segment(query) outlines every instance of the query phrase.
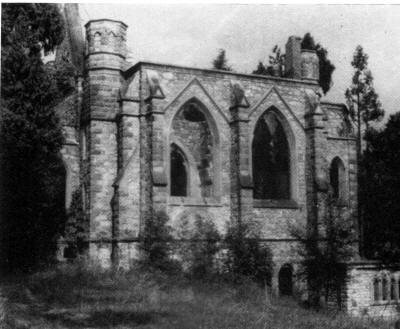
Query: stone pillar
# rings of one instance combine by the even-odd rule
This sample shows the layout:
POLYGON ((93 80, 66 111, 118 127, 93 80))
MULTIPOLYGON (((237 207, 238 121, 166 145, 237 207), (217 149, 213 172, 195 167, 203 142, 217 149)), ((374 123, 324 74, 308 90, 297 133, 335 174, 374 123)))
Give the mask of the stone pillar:
POLYGON ((117 175, 117 135, 116 116, 119 110, 118 95, 122 81, 121 71, 125 60, 126 52, 126 47, 125 43, 127 26, 122 21, 100 20, 89 21, 85 26, 87 39, 86 48, 84 105, 82 115, 82 125, 87 132, 88 144, 88 163, 89 171, 87 177, 87 187, 90 191, 88 203, 89 227, 89 254, 92 259, 99 261, 102 266, 109 267, 111 259, 113 231, 112 210, 111 204, 114 193, 113 184, 117 175))
MULTIPOLYGON (((326 208, 325 203, 329 186, 328 175, 327 171, 329 167, 325 158, 326 153, 326 132, 324 128, 324 119, 323 112, 320 106, 320 94, 313 90, 308 90, 306 93, 306 103, 308 106, 305 116, 306 122, 306 184, 307 212, 308 216, 307 221, 307 230, 317 239, 319 236, 320 223, 325 215, 326 208)), ((309 294, 311 303, 316 297, 314 283, 309 280, 308 285, 309 294)))
POLYGON ((285 68, 287 77, 295 79, 301 79, 301 38, 294 36, 290 36, 286 44, 285 68))
POLYGON ((313 50, 307 50, 303 49, 302 51, 301 49, 301 78, 304 80, 318 81, 319 79, 319 59, 315 51, 313 50))
POLYGON ((167 179, 164 147, 165 137, 164 129, 166 124, 165 120, 164 113, 158 104, 158 100, 165 98, 161 88, 158 75, 156 71, 146 70, 142 74, 142 81, 143 91, 142 98, 144 101, 142 105, 144 117, 142 121, 142 130, 143 134, 142 145, 143 149, 141 158, 143 162, 142 165, 142 192, 143 197, 141 203, 142 214, 141 219, 141 229, 142 231, 146 222, 152 218, 160 212, 166 212, 166 205, 168 193, 167 188, 167 179))
POLYGON ((243 89, 236 81, 231 87, 231 105, 230 110, 231 116, 230 120, 231 140, 230 161, 231 173, 230 171, 231 185, 231 220, 232 224, 247 223, 252 220, 253 212, 253 186, 250 174, 250 143, 249 139, 250 135, 247 108, 249 107, 243 89))

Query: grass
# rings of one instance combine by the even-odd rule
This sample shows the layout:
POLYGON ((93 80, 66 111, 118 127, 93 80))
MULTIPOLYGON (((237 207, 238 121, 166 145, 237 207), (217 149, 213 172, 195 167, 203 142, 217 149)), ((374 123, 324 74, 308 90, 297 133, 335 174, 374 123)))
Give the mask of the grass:
POLYGON ((270 299, 267 303, 263 290, 252 284, 248 284, 234 288, 224 283, 209 283, 189 282, 180 277, 167 277, 161 274, 140 272, 118 273, 106 272, 82 267, 78 264, 60 267, 28 277, 22 277, 3 286, 3 293, 8 298, 7 307, 7 322, 10 328, 38 328, 42 329, 87 328, 103 329, 107 328, 188 329, 264 329, 268 328, 279 329, 309 329, 318 328, 331 329, 384 329, 394 328, 390 323, 368 319, 353 319, 341 313, 324 311, 316 312, 302 308, 293 300, 289 298, 270 299))

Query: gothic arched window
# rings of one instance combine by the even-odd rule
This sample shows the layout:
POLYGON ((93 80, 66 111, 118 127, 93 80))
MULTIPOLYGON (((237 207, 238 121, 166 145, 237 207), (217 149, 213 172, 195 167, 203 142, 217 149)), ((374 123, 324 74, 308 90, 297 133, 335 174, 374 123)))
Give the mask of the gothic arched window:
POLYGON ((388 300, 388 281, 385 275, 382 280, 382 300, 384 301, 388 300))
POLYGON ((172 196, 187 196, 188 192, 188 176, 187 163, 183 154, 177 146, 173 144, 171 147, 170 166, 171 188, 170 192, 172 196))
POLYGON ((289 144, 283 127, 276 114, 271 111, 267 111, 258 121, 255 128, 252 146, 252 164, 253 168, 254 196, 255 199, 290 199, 290 157, 289 144))
POLYGON ((396 288, 397 290, 397 285, 396 281, 394 277, 392 277, 391 280, 390 295, 390 299, 392 300, 396 300, 397 296, 395 295, 397 295, 396 288))
MULTIPOLYGON (((197 99, 193 98, 186 102, 177 112, 172 121, 170 139, 172 142, 176 141, 188 161, 190 172, 190 189, 188 186, 187 193, 192 197, 213 197, 217 195, 218 183, 217 183, 219 172, 216 167, 218 154, 216 151, 217 142, 217 133, 213 120, 206 107, 197 99)), ((171 181, 173 177, 172 174, 172 165, 171 168, 171 181)))
POLYGON ((344 201, 345 197, 345 190, 346 182, 345 173, 345 169, 344 165, 342 161, 339 157, 337 157, 333 159, 333 160, 330 167, 330 184, 332 188, 333 198, 334 198, 340 201, 344 201))

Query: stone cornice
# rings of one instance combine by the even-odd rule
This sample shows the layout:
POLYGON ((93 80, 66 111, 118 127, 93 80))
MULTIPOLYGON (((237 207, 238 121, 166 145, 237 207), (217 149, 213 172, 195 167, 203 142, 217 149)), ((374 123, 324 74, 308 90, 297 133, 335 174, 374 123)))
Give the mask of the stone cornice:
POLYGON ((135 64, 124 72, 125 77, 129 76, 140 69, 143 66, 149 66, 162 68, 169 69, 174 69, 184 71, 194 71, 205 74, 212 74, 220 76, 229 76, 230 80, 231 77, 246 78, 250 80, 265 80, 278 82, 282 82, 293 85, 293 84, 308 85, 312 87, 318 86, 318 83, 314 81, 294 79, 281 77, 268 76, 252 74, 241 73, 229 71, 209 69, 195 68, 194 67, 182 66, 171 64, 158 63, 141 61, 135 64))

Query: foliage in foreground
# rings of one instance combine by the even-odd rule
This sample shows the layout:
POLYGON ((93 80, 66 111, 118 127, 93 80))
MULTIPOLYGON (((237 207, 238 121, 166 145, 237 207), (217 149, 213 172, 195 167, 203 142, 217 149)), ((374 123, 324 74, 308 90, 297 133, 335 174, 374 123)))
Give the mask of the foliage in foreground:
POLYGON ((248 278, 258 283, 263 286, 267 285, 271 286, 271 278, 273 266, 272 255, 268 247, 261 243, 256 229, 247 223, 242 222, 235 225, 229 225, 225 238, 226 251, 225 264, 226 272, 231 281, 235 283, 241 282, 243 278, 248 278))
POLYGON ((142 272, 107 272, 95 267, 83 267, 77 263, 35 274, 27 279, 23 278, 9 290, 9 305, 8 322, 12 324, 15 319, 24 319, 31 325, 46 329, 86 328, 90 327, 103 328, 131 327, 153 329, 173 329, 177 328, 188 329, 202 328, 223 329, 262 329, 266 328, 283 329, 318 329, 322 328, 331 329, 387 329, 391 328, 389 323, 382 321, 374 321, 366 318, 361 320, 353 319, 340 313, 321 311, 317 312, 301 308, 292 299, 265 299, 265 290, 249 282, 240 286, 233 286, 221 283, 213 284, 176 280, 172 277, 142 272), (20 305, 29 305, 27 309, 20 305), (36 303, 43 306, 35 307, 36 303))
POLYGON ((57 234, 63 226, 64 218, 64 193, 65 171, 59 154, 63 141, 63 137, 59 121, 54 111, 54 96, 57 92, 51 78, 47 73, 42 62, 42 53, 47 54, 62 42, 64 34, 64 24, 57 6, 52 4, 2 4, 1 106, 2 110, 1 135, 1 220, 1 269, 29 271, 44 262, 48 262, 55 252, 57 234))
POLYGON ((341 286, 345 279, 346 271, 344 262, 347 261, 354 251, 353 241, 354 237, 351 221, 336 204, 336 201, 329 192, 325 204, 326 214, 318 224, 312 230, 308 227, 291 227, 290 231, 293 237, 297 239, 300 243, 299 253, 303 260, 301 273, 307 280, 311 293, 309 296, 309 301, 310 305, 318 309, 320 305, 321 296, 324 295, 326 303, 331 295, 335 298, 340 306, 341 286))

